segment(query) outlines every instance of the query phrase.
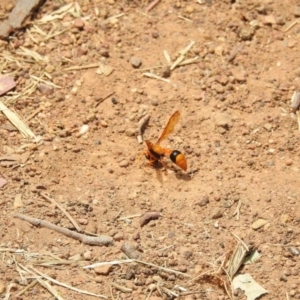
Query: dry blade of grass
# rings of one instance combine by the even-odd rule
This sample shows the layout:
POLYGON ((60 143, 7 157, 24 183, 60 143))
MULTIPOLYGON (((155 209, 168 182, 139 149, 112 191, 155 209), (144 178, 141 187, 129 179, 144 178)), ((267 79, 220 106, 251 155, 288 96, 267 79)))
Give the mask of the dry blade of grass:
MULTIPOLYGON (((47 282, 40 278, 40 276, 36 275, 35 272, 32 271, 27 268, 21 264, 17 263, 20 267, 28 273, 32 275, 35 279, 36 280, 52 294, 56 299, 60 300, 64 300, 64 299, 57 290, 53 287, 47 282)), ((47 279, 49 280, 48 277, 47 279)))
POLYGON ((144 75, 144 76, 155 79, 163 81, 169 83, 170 81, 170 80, 157 75, 153 73, 147 72, 146 72, 142 74, 144 75))
POLYGON ((28 126, 18 117, 16 113, 13 112, 9 109, 0 101, 0 111, 2 111, 9 120, 20 132, 24 138, 28 139, 32 139, 37 140, 37 138, 28 126))
POLYGON ((75 291, 79 293, 88 295, 97 297, 99 298, 108 299, 108 297, 104 295, 100 294, 91 293, 91 292, 79 289, 76 288, 68 285, 64 283, 58 281, 54 279, 46 274, 43 273, 32 267, 30 267, 32 270, 41 276, 50 281, 56 284, 64 287, 71 290, 75 291))
POLYGON ((55 200, 48 196, 44 193, 40 193, 40 195, 51 203, 58 207, 62 212, 69 220, 74 226, 78 232, 83 232, 83 230, 81 228, 71 215, 55 200))
POLYGON ((173 274, 181 275, 185 277, 191 277, 189 274, 183 273, 179 271, 172 269, 164 267, 159 266, 151 263, 136 259, 129 259, 125 260, 119 260, 107 262, 96 263, 92 265, 86 266, 85 265, 84 269, 89 268, 93 268, 99 266, 108 265, 112 265, 126 263, 130 263, 135 262, 146 265, 162 270, 166 272, 175 273, 173 274))

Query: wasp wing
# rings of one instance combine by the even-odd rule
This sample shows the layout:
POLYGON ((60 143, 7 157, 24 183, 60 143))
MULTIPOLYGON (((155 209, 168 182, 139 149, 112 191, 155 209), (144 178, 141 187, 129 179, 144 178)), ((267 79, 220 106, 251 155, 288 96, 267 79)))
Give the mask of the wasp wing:
POLYGON ((178 111, 176 111, 170 118, 160 137, 157 142, 157 144, 158 144, 163 140, 171 133, 174 131, 175 126, 178 122, 180 118, 180 112, 178 111))

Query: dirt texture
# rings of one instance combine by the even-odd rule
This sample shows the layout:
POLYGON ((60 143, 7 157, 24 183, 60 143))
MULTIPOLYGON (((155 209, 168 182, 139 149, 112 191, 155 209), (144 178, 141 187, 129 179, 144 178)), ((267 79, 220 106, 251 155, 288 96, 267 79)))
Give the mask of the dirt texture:
MULTIPOLYGON (((299 88, 300 2, 267 0, 205 1, 162 0, 150 7, 151 1, 79 0, 75 5, 71 2, 47 1, 31 16, 22 30, 15 30, 8 39, 0 41, 0 62, 1 74, 13 77, 17 87, 0 98, 3 103, 23 120, 37 137, 26 141, 4 114, 0 113, 0 299, 55 299, 40 283, 33 284, 34 276, 24 269, 33 271, 30 266, 60 282, 88 292, 103 295, 110 299, 208 299, 213 300, 248 299, 242 290, 232 291, 225 271, 227 262, 237 243, 232 232, 262 256, 255 263, 241 266, 236 275, 249 273, 268 293, 259 298, 264 300, 285 299, 300 299, 300 213, 299 202, 300 149, 297 119, 290 109, 292 95, 299 88), (162 142, 161 146, 183 152, 189 168, 184 172, 166 156, 163 161, 168 169, 151 167, 143 153, 147 148, 146 144, 137 142, 139 120, 149 113, 150 119, 143 129, 143 139, 156 143, 172 114, 178 110, 181 115, 173 133, 162 142), (33 225, 14 216, 18 213, 49 222, 74 232, 76 228, 52 199, 58 202, 74 220, 82 234, 104 236, 107 245, 91 245, 45 227, 33 225), (129 259, 140 260, 88 268, 82 267, 101 262, 129 259), (191 59, 190 63, 170 67, 188 45, 183 61, 191 59), (150 78, 146 73, 156 74, 159 78, 150 78), (21 290, 33 283, 25 292, 21 290)), ((62 299, 96 299, 91 296, 49 282, 62 299)), ((14 6, 1 1, 0 16, 8 16, 14 6)))

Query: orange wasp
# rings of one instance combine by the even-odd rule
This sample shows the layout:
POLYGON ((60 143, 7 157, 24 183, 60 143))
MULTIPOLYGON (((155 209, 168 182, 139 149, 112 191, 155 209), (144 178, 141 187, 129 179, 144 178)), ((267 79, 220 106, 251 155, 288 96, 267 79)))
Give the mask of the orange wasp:
POLYGON ((145 156, 149 161, 150 165, 153 165, 159 162, 162 165, 166 168, 165 164, 162 160, 165 156, 170 158, 172 162, 178 166, 185 171, 187 170, 187 163, 184 155, 180 151, 164 148, 158 144, 162 141, 167 138, 168 135, 174 131, 174 126, 178 123, 180 116, 180 112, 176 111, 170 118, 160 137, 156 143, 154 144, 147 140, 145 142, 148 148, 145 152, 145 156))

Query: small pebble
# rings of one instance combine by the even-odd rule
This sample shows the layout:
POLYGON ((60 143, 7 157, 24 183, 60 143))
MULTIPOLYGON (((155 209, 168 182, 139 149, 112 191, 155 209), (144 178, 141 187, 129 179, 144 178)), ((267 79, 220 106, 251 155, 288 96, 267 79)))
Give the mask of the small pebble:
POLYGON ((108 125, 106 121, 102 120, 100 120, 100 125, 103 127, 107 127, 108 125))
POLYGON ((71 256, 67 259, 75 261, 80 261, 82 258, 80 254, 78 254, 80 253, 76 254, 72 256, 71 256))
POLYGON ((263 125, 264 129, 266 129, 269 133, 271 131, 273 126, 272 125, 271 123, 266 123, 265 125, 264 123, 264 127, 263 125))
POLYGON ((127 128, 129 129, 126 129, 125 133, 128 137, 132 137, 135 136, 136 132, 136 130, 132 128, 127 128))
POLYGON ((113 266, 111 265, 104 265, 102 266, 96 266, 94 269, 95 273, 98 275, 108 275, 112 269, 113 266))
POLYGON ((300 254, 299 250, 293 247, 290 247, 289 249, 290 253, 296 256, 298 256, 300 254))
POLYGON ((6 287, 4 283, 5 282, 0 281, 0 295, 4 293, 6 291, 6 287))
POLYGON ((83 253, 83 258, 86 260, 91 260, 92 258, 92 252, 91 251, 87 251, 83 253))
POLYGON ((88 219, 83 218, 79 218, 78 220, 77 218, 78 223, 82 225, 87 225, 88 223, 88 219))
POLYGON ((219 209, 217 208, 215 209, 214 209, 211 215, 211 219, 217 219, 222 217, 223 216, 223 212, 219 209))
POLYGON ((300 17, 300 6, 297 6, 294 12, 294 16, 296 17, 300 17))
POLYGON ((157 38, 159 37, 159 33, 155 31, 156 32, 152 32, 152 37, 156 39, 157 38))
POLYGON ((252 224, 251 226, 253 230, 256 230, 260 228, 270 222, 268 220, 260 219, 259 219, 257 220, 253 223, 252 224))
POLYGON ((111 100, 114 105, 118 104, 118 100, 117 102, 116 98, 112 97, 111 100))
POLYGON ((152 99, 151 101, 151 105, 156 106, 160 105, 159 104, 158 100, 156 99, 152 99))
POLYGON ((141 60, 139 58, 132 56, 134 57, 131 57, 129 62, 130 62, 131 65, 135 68, 139 68, 142 64, 141 60))
POLYGON ((166 78, 170 77, 171 73, 170 67, 168 66, 164 66, 161 71, 161 76, 164 78, 166 78))
POLYGON ((124 168, 128 167, 129 163, 127 160, 122 160, 119 164, 119 166, 124 168))
POLYGON ((74 27, 79 29, 83 29, 85 24, 84 25, 84 21, 80 18, 76 18, 74 22, 74 27))

